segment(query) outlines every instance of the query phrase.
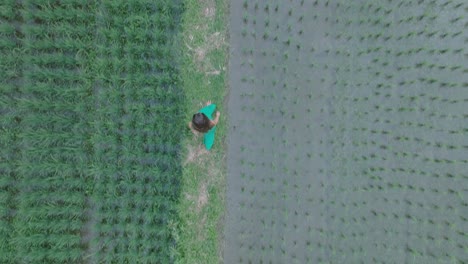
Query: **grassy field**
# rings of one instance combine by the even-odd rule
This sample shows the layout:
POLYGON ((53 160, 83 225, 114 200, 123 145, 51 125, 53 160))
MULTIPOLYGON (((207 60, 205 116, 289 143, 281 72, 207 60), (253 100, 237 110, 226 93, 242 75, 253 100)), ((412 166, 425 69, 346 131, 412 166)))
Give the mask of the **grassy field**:
POLYGON ((182 19, 182 53, 181 76, 186 98, 186 108, 184 124, 191 120, 193 114, 203 107, 205 101, 210 100, 217 105, 217 110, 222 113, 217 127, 215 144, 209 152, 204 148, 202 135, 198 139, 186 128, 186 138, 183 142, 184 150, 183 172, 181 198, 178 208, 180 222, 176 229, 178 246, 176 254, 178 263, 217 263, 222 262, 223 227, 225 183, 225 164, 227 115, 224 102, 227 90, 225 81, 226 75, 227 53, 226 24, 227 0, 186 0, 185 5, 186 11, 182 19))

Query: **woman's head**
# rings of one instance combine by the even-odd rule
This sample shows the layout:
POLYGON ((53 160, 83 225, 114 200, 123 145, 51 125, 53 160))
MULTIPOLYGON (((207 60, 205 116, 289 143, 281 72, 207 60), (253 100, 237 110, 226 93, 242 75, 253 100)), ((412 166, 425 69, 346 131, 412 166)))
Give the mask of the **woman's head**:
POLYGON ((193 127, 196 130, 203 133, 208 132, 213 126, 212 122, 209 119, 205 114, 201 113, 198 113, 194 114, 192 119, 193 127))

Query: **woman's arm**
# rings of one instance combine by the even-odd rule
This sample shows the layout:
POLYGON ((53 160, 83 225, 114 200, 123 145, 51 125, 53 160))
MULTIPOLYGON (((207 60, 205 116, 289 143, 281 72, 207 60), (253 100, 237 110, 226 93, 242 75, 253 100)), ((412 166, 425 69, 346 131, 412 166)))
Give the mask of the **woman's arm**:
POLYGON ((219 121, 220 113, 218 110, 216 113, 216 116, 214 120, 213 121, 214 125, 216 125, 219 121))

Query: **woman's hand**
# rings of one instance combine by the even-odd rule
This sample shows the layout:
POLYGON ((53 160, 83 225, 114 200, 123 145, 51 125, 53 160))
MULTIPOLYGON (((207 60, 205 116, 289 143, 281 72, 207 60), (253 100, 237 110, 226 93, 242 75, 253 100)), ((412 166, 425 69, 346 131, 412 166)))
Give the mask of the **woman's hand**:
POLYGON ((209 100, 206 102, 206 106, 211 105, 212 104, 211 100, 209 100))

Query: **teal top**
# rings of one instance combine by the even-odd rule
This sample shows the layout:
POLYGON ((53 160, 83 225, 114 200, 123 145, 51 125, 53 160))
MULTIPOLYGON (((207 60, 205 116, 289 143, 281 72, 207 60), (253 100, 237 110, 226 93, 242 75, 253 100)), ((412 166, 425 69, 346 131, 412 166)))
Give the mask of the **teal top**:
MULTIPOLYGON (((215 136, 216 126, 215 126, 212 128, 204 134, 204 143, 207 150, 210 150, 212 147, 214 143, 215 136)), ((203 107, 199 112, 204 114, 211 120, 213 120, 212 116, 216 108, 216 105, 214 104, 210 104, 210 105, 203 107)))

